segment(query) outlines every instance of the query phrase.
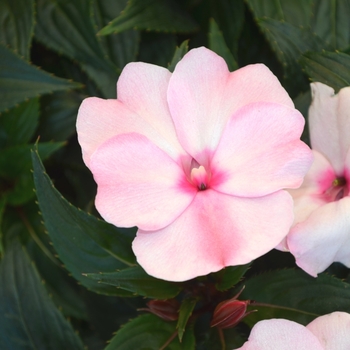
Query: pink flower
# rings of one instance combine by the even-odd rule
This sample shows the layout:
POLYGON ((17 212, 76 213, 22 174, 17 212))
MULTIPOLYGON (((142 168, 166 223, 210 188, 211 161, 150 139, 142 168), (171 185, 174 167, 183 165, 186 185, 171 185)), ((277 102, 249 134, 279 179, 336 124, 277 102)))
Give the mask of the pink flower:
POLYGON ((305 327, 295 322, 283 319, 273 319, 260 321, 254 326, 247 342, 242 347, 236 350, 268 350, 272 349, 285 350, 346 350, 350 349, 350 314, 343 312, 333 312, 333 313, 318 317, 305 327))
POLYGON ((118 100, 86 99, 80 107, 77 124, 78 135, 85 163, 91 170, 98 185, 96 207, 105 220, 120 227, 138 226, 137 236, 133 243, 133 249, 140 265, 151 275, 165 280, 182 281, 222 269, 226 266, 245 264, 274 248, 287 233, 293 221, 292 198, 283 188, 298 188, 311 162, 311 151, 299 138, 304 125, 304 120, 274 75, 263 64, 251 65, 230 73, 223 59, 206 48, 192 49, 177 65, 173 74, 161 67, 143 63, 130 63, 124 68, 117 85, 118 100))
POLYGON ((321 272, 334 262, 341 262, 350 268, 350 199, 349 194, 350 172, 350 88, 343 88, 336 96, 333 89, 321 83, 311 83, 313 99, 309 112, 309 125, 312 150, 314 157, 314 162, 305 178, 304 182, 299 189, 290 191, 295 201, 295 223, 286 240, 287 247, 296 258, 296 263, 309 274, 316 277, 321 272))

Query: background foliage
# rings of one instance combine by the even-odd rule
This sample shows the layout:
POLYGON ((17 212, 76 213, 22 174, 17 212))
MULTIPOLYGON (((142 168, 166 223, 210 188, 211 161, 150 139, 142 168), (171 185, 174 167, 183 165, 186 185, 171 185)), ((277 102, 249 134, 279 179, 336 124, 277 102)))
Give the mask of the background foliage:
MULTIPOLYGON (((150 277, 137 265, 130 247, 136 231, 116 228, 100 220, 93 204, 96 187, 89 172, 83 163, 75 132, 75 120, 80 103, 87 96, 115 98, 115 85, 122 68, 130 61, 145 61, 173 69, 188 49, 204 45, 224 57, 231 71, 250 63, 263 62, 276 74, 305 118, 310 101, 309 81, 321 81, 338 90, 350 84, 350 1, 346 0, 128 0, 0 0, 0 276, 0 349, 87 349, 91 350, 178 349, 230 349, 241 346, 249 334, 250 329, 258 320, 273 317, 283 317, 305 324, 320 315, 339 310, 350 312, 350 272, 343 266, 335 263, 315 280, 295 267, 294 260, 289 254, 273 251, 255 261, 249 266, 231 267, 211 275, 182 283, 170 283, 150 277), (209 326, 213 310, 218 303, 235 295, 244 283, 245 289, 239 298, 256 300, 251 309, 258 309, 236 327, 224 331, 221 339, 218 330, 209 326), (149 300, 176 298, 181 304, 178 321, 166 321, 155 315, 141 311, 149 300), (45 161, 48 177, 41 162, 45 161)), ((303 138, 308 142, 307 130, 303 138)))

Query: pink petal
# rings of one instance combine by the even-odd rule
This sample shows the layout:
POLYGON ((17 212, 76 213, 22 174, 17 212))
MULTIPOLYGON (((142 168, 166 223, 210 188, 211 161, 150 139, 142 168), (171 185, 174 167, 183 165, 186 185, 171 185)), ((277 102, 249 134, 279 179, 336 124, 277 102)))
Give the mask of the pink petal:
POLYGON ((328 160, 323 155, 316 151, 312 150, 314 160, 299 189, 289 190, 289 192, 293 198, 294 202, 295 224, 303 221, 307 219, 313 211, 328 202, 326 198, 323 194, 332 186, 332 183, 336 176, 332 167, 328 160))
POLYGON ((249 339, 242 347, 236 350, 324 350, 318 339, 305 327, 295 322, 283 319, 271 319, 261 321, 256 324, 251 331, 249 339))
POLYGON ((178 137, 182 145, 200 164, 203 160, 198 158, 204 149, 215 150, 227 121, 236 110, 249 103, 262 101, 280 103, 293 107, 293 103, 277 79, 266 66, 260 64, 250 65, 230 73, 224 60, 213 52, 201 46, 201 48, 190 50, 177 65, 169 83, 168 96, 169 107, 174 121, 178 137))
POLYGON ((144 136, 136 133, 130 133, 113 137, 100 146, 91 158, 90 166, 98 186, 97 196, 95 203, 96 207, 105 220, 117 226, 124 227, 136 226, 145 230, 154 230, 162 228, 175 220, 186 208, 191 202, 197 190, 190 186, 181 186, 187 183, 182 168, 167 155, 144 136))
POLYGON ((119 78, 117 85, 117 96, 120 101, 132 111, 140 116, 163 138, 179 150, 182 150, 177 137, 173 121, 169 109, 167 101, 167 94, 169 81, 172 74, 165 68, 146 63, 138 62, 126 65, 119 78))
POLYGON ((340 200, 323 205, 318 209, 312 212, 310 216, 304 221, 299 223, 292 228, 287 238, 288 245, 290 252, 294 255, 297 265, 312 276, 316 277, 318 273, 323 271, 334 262, 341 262, 350 268, 350 197, 345 197, 340 200))
POLYGON ((304 118, 297 110, 278 104, 261 102, 247 105, 240 109, 230 118, 211 163, 213 182, 211 186, 220 192, 242 196, 258 196, 265 195, 284 188, 296 188, 300 186, 304 176, 311 164, 313 158, 309 147, 300 140, 304 124, 304 118))
POLYGON ((124 69, 118 81, 118 100, 105 100, 97 98, 88 98, 84 100, 78 112, 77 125, 78 139, 83 151, 83 158, 87 166, 89 166, 90 158, 96 148, 111 137, 122 133, 137 132, 146 136, 158 146, 169 154, 176 161, 180 154, 185 155, 186 153, 178 142, 174 126, 168 109, 166 97, 168 82, 171 74, 167 69, 144 63, 130 63, 124 69))
POLYGON ((326 85, 319 83, 311 83, 313 98, 309 111, 309 125, 312 148, 325 155, 332 165, 338 175, 343 175, 344 163, 346 155, 350 147, 350 140, 349 136, 350 124, 349 112, 350 108, 350 88, 341 89, 337 95, 334 95, 334 90, 326 85))
POLYGON ((343 312, 334 312, 317 318, 305 327, 312 332, 319 340, 325 350, 345 350, 350 349, 350 314, 343 312))
POLYGON ((172 224, 158 231, 150 232, 139 230, 133 244, 133 249, 140 264, 150 275, 166 280, 177 281, 183 281, 219 270, 226 266, 245 264, 264 254, 276 246, 287 233, 293 220, 291 198, 284 190, 265 197, 251 199, 229 196, 209 189, 203 191, 199 191, 191 204, 172 224))

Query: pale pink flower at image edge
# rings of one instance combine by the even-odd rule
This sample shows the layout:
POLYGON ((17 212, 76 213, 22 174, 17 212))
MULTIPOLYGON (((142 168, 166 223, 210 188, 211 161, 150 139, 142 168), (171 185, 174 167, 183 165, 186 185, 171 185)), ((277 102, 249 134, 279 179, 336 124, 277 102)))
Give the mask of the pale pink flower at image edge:
POLYGON ((293 221, 293 205, 290 195, 283 189, 299 187, 312 161, 312 156, 308 147, 299 140, 305 121, 275 76, 262 64, 251 65, 230 73, 224 60, 206 47, 190 50, 177 65, 173 73, 161 67, 140 62, 127 64, 117 83, 117 100, 90 98, 84 100, 79 110, 77 124, 78 137, 83 153, 83 159, 92 172, 98 187, 95 204, 97 209, 106 221, 120 227, 139 227, 132 247, 138 262, 150 275, 167 280, 182 281, 217 271, 227 266, 245 264, 273 249, 286 235, 293 221))
POLYGON ((333 89, 321 83, 311 83, 313 100, 309 110, 309 126, 312 151, 314 155, 314 161, 301 187, 291 191, 295 204, 295 222, 287 238, 279 247, 290 251, 295 257, 297 265, 314 277, 327 268, 334 262, 340 262, 350 268, 350 199, 349 194, 350 172, 350 87, 341 89, 336 95, 333 89))
POLYGON ((295 322, 284 319, 274 319, 259 321, 252 329, 248 341, 240 348, 235 350, 346 350, 350 349, 350 314, 343 312, 333 312, 333 313, 321 316, 314 320, 305 327, 295 322))

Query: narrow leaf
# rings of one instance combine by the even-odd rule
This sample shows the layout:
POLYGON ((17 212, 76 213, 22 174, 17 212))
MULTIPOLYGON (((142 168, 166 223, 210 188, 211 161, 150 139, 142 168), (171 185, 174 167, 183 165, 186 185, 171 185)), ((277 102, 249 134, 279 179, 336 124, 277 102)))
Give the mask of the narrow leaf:
POLYGON ((82 343, 70 325, 56 308, 46 292, 34 267, 30 262, 28 257, 17 243, 8 249, 2 262, 0 268, 0 345, 1 349, 9 349, 13 350, 30 349, 34 350, 43 349, 82 349, 84 348, 82 343))
POLYGON ((219 28, 214 19, 210 19, 209 40, 209 48, 225 59, 226 62, 230 71, 234 71, 234 70, 238 69, 238 64, 234 58, 231 52, 227 46, 222 32, 219 29, 219 28))
POLYGON ((178 324, 177 322, 178 335, 180 342, 181 342, 184 335, 187 323, 196 305, 197 301, 196 299, 185 299, 182 303, 180 308, 179 315, 178 324))
POLYGON ((28 60, 29 60, 29 51, 34 28, 34 21, 35 17, 34 6, 34 0, 2 0, 0 3, 0 43, 11 48, 16 53, 28 60))
POLYGON ((313 81, 319 81, 332 87, 337 91, 342 88, 350 85, 350 55, 338 52, 309 52, 304 54, 300 61, 300 62, 306 73, 313 81))
POLYGON ((231 288, 237 284, 242 278, 246 272, 249 268, 250 264, 245 264, 247 265, 233 266, 227 267, 220 271, 214 274, 213 274, 215 279, 217 279, 217 283, 215 285, 216 289, 220 291, 225 291, 231 288))
POLYGON ((0 100, 0 111, 10 108, 23 101, 30 98, 35 97, 55 91, 71 89, 80 87, 80 85, 63 79, 52 76, 45 72, 40 70, 36 67, 31 65, 23 60, 18 56, 2 45, 0 45, 0 64, 1 68, 0 73, 0 94, 2 97, 0 100))
MULTIPOLYGON (((84 212, 78 209, 66 201, 61 195, 53 186, 48 176, 44 172, 44 168, 36 151, 32 155, 35 186, 39 204, 44 221, 55 248, 60 258, 64 263, 66 267, 78 281, 88 288, 101 293, 116 295, 116 288, 101 284, 91 279, 86 278, 81 274, 86 273, 110 272, 127 267, 135 262, 135 258, 131 250, 131 242, 135 233, 134 230, 119 229, 84 212)), ((131 293, 120 290, 119 295, 131 296, 131 293)))
POLYGON ((174 55, 171 62, 169 63, 168 68, 170 72, 173 72, 177 64, 183 57, 188 51, 188 40, 185 40, 180 46, 176 48, 174 55))
POLYGON ((133 350, 142 348, 143 349, 159 349, 163 348, 169 350, 195 350, 195 338, 192 330, 190 330, 184 334, 182 343, 179 342, 175 328, 175 322, 166 322, 154 315, 150 314, 146 314, 138 317, 132 320, 118 331, 105 350, 133 350))
POLYGON ((124 289, 138 295, 147 296, 145 297, 160 299, 169 299, 175 297, 181 290, 181 285, 179 284, 158 279, 148 275, 141 267, 135 266, 115 272, 94 274, 89 273, 85 274, 87 277, 97 281, 102 284, 110 285, 119 288, 124 289))
POLYGON ((189 15, 189 14, 181 9, 175 1, 171 0, 130 0, 127 6, 120 16, 116 18, 108 25, 101 30, 98 34, 103 35, 107 35, 113 33, 119 33, 129 29, 134 29, 152 31, 157 31, 179 33, 193 32, 197 29, 197 25, 189 15))

